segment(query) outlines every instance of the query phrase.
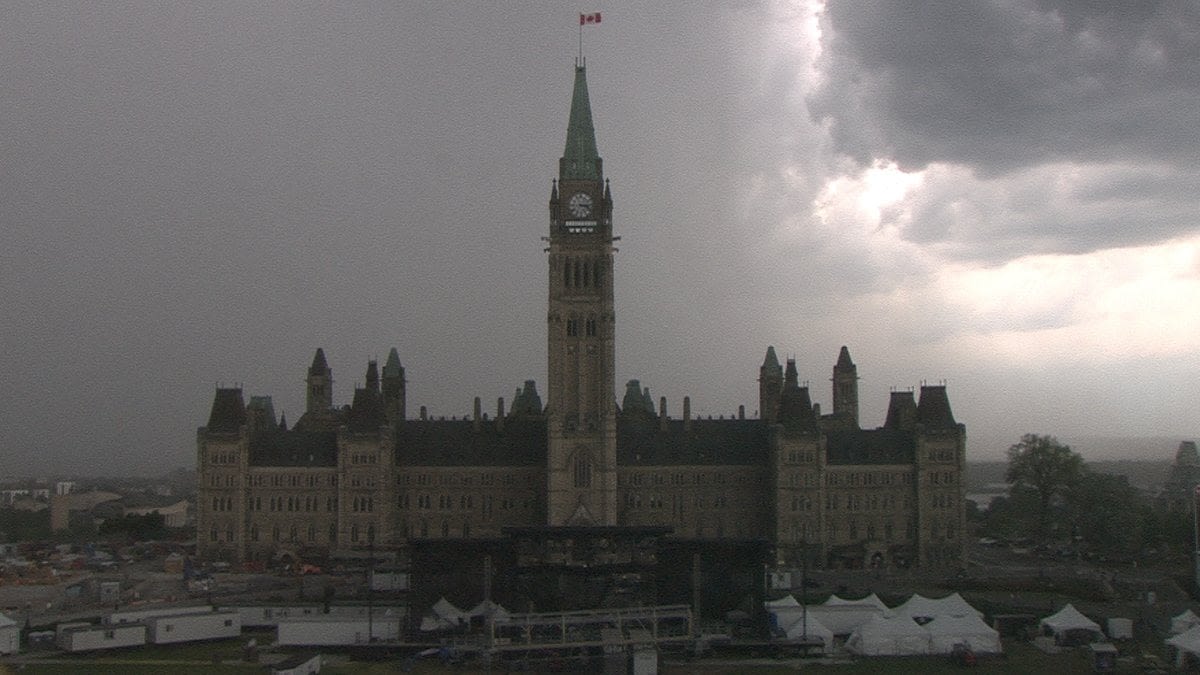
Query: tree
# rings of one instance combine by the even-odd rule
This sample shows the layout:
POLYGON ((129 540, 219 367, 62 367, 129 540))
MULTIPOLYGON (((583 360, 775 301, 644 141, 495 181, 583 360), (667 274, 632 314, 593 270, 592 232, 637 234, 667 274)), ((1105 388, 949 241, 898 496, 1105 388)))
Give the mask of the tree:
POLYGON ((1005 479, 1016 489, 1030 489, 1036 496, 1036 533, 1039 539, 1044 540, 1049 531, 1051 510, 1056 498, 1064 498, 1079 482, 1084 470, 1083 458, 1066 445, 1059 443, 1055 437, 1027 434, 1021 437, 1021 441, 1008 449, 1009 463, 1005 479))
POLYGON ((1084 471, 1069 497, 1076 534, 1088 545, 1090 550, 1115 559, 1131 558, 1142 548, 1144 537, 1142 501, 1137 491, 1124 476, 1084 471))

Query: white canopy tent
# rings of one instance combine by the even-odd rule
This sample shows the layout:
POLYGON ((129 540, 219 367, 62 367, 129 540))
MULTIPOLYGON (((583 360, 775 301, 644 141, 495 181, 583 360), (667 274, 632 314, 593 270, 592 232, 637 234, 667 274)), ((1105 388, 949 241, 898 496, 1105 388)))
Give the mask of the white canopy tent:
POLYGON ((864 624, 875 618, 883 618, 891 613, 886 606, 875 594, 859 600, 846 600, 833 594, 825 603, 809 608, 809 612, 836 635, 848 635, 864 624))
POLYGON ((968 603, 956 592, 942 598, 934 599, 915 594, 909 598, 906 602, 892 610, 895 615, 908 617, 923 623, 939 616, 964 617, 973 616, 982 618, 983 614, 968 603))
POLYGON ((1189 608, 1180 614, 1171 618, 1170 631, 1171 635, 1176 635, 1181 634, 1200 624, 1200 617, 1189 608))
POLYGON ((1002 653, 1001 641, 998 631, 989 626, 978 615, 956 616, 939 615, 923 626, 930 633, 930 648, 932 654, 950 654, 958 643, 965 645, 978 654, 995 654, 1002 653))
POLYGON ((889 618, 876 617, 858 627, 847 640, 845 648, 853 653, 868 656, 897 656, 924 655, 930 653, 930 633, 924 628, 908 617, 897 616, 889 618))
POLYGON ((472 619, 479 618, 486 618, 490 616, 495 623, 505 623, 509 621, 511 615, 504 607, 490 600, 483 600, 466 614, 472 619))
POLYGON ((1166 639, 1165 644, 1172 648, 1175 654, 1175 668, 1182 668, 1190 655, 1193 660, 1200 661, 1200 624, 1185 632, 1166 639))
POLYGON ((468 614, 459 609, 443 597, 432 607, 430 613, 421 619, 420 630, 424 632, 430 632, 454 629, 460 627, 469 620, 468 614))
POLYGON ((823 650, 824 654, 831 654, 833 650, 834 634, 810 613, 801 612, 795 613, 790 612, 785 616, 794 617, 790 624, 782 626, 788 640, 799 640, 805 637, 809 639, 820 639, 824 645, 823 650))
POLYGON ((801 603, 793 596, 789 594, 776 600, 764 601, 764 609, 769 612, 775 609, 794 607, 800 607, 801 603))
POLYGON ((868 605, 876 607, 886 613, 890 610, 887 605, 879 598, 877 594, 873 593, 861 599, 845 599, 833 593, 823 604, 825 606, 857 606, 868 605))
POLYGON ((1040 620, 1039 627, 1043 633, 1052 634, 1057 644, 1083 644, 1087 642, 1096 642, 1104 640, 1104 636, 1099 625, 1085 616, 1077 610, 1070 603, 1056 613, 1040 620))

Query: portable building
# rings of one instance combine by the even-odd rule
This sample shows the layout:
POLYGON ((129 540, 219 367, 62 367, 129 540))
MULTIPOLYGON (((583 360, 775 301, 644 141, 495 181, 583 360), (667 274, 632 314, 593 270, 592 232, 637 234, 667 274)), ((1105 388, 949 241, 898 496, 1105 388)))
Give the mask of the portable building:
POLYGON ((18 624, 13 620, 3 614, 0 614, 0 654, 8 655, 17 653, 19 651, 20 637, 20 630, 18 624))
POLYGON ((159 607, 150 609, 119 611, 111 613, 104 617, 102 622, 107 625, 114 625, 143 622, 150 618, 212 611, 212 605, 203 604, 198 605, 167 607, 159 607))
POLYGON ((59 648, 67 652, 82 652, 143 645, 146 643, 146 625, 138 623, 128 623, 115 625, 76 624, 65 628, 59 627, 57 638, 59 648))
POLYGON ((239 636, 241 632, 241 621, 238 612, 224 612, 210 611, 196 613, 151 617, 146 620, 147 634, 148 641, 153 644, 164 644, 230 638, 239 636))
POLYGON ((301 618, 321 615, 324 609, 321 605, 313 604, 309 605, 254 605, 224 606, 218 607, 218 611, 229 612, 238 612, 242 628, 249 628, 276 627, 280 621, 295 618, 301 618))
POLYGON ((331 646, 365 644, 369 642, 386 642, 399 640, 401 619, 397 616, 390 616, 382 613, 369 618, 363 617, 344 618, 333 616, 324 616, 283 620, 278 623, 277 640, 280 645, 289 646, 331 646))

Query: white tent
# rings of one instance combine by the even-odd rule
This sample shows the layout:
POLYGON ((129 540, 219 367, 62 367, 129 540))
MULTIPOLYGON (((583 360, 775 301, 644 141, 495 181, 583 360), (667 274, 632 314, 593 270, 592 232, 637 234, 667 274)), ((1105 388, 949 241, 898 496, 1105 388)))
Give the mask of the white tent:
POLYGON ((930 633, 930 648, 932 654, 950 654, 956 644, 964 644, 974 652, 980 654, 994 654, 1003 652, 998 631, 989 626, 978 615, 956 616, 939 615, 923 626, 930 633))
POLYGON ((1200 625, 1200 616, 1197 616, 1190 608, 1178 615, 1171 618, 1170 631, 1171 635, 1177 635, 1186 632, 1195 626, 1200 625))
POLYGON ((1039 627, 1043 633, 1053 634, 1057 644, 1082 644, 1086 642, 1103 641, 1104 637, 1099 625, 1085 616, 1077 610, 1070 603, 1058 612, 1040 620, 1039 627))
POLYGON ((824 644, 823 652, 830 655, 833 651, 834 634, 810 613, 801 612, 797 614, 790 613, 785 616, 795 617, 788 625, 781 625, 788 640, 798 640, 804 637, 811 639, 820 639, 824 644))
POLYGON ((766 611, 770 612, 774 609, 793 607, 800 607, 801 603, 798 602, 795 597, 789 594, 780 599, 765 601, 763 604, 766 611))
POLYGON ((860 599, 845 599, 833 593, 823 604, 825 606, 860 606, 867 605, 876 607, 885 612, 889 611, 887 605, 874 593, 860 599))
POLYGON ((468 613, 469 618, 485 618, 489 616, 497 623, 506 623, 510 617, 510 613, 500 605, 490 600, 483 600, 468 613))
POLYGON ((883 618, 890 613, 886 606, 876 595, 872 594, 860 600, 846 600, 835 595, 831 596, 824 604, 809 608, 809 612, 836 635, 845 635, 853 632, 862 625, 875 618, 883 618))
POLYGON ((446 630, 457 628, 469 620, 469 616, 443 597, 433 605, 429 614, 421 619, 420 631, 428 632, 446 630))
POLYGON ((956 592, 942 598, 934 599, 915 594, 906 602, 892 610, 895 615, 908 617, 923 623, 938 616, 964 617, 969 616, 982 617, 982 612, 977 610, 968 603, 956 592))
POLYGON ((930 633, 908 617, 898 616, 889 618, 876 617, 858 627, 847 640, 846 647, 852 653, 869 656, 903 656, 928 654, 930 650, 930 633))
POLYGON ((1200 660, 1200 626, 1196 626, 1185 632, 1166 639, 1165 644, 1171 647, 1175 650, 1175 666, 1179 668, 1183 667, 1188 655, 1191 655, 1193 659, 1200 660))

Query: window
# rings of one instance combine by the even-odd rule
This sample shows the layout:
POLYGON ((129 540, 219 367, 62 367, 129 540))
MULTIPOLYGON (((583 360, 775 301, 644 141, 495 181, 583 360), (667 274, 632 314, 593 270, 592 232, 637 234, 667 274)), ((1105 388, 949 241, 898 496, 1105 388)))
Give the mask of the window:
POLYGON ((587 488, 591 486, 592 474, 591 462, 585 457, 576 458, 574 469, 574 487, 579 488, 587 488))
POLYGON ((597 323, 595 319, 588 319, 586 322, 586 334, 588 337, 592 337, 596 336, 597 332, 597 323))
POLYGON ((579 333, 578 328, 578 319, 568 319, 566 324, 566 328, 567 336, 572 337, 578 336, 579 333))

